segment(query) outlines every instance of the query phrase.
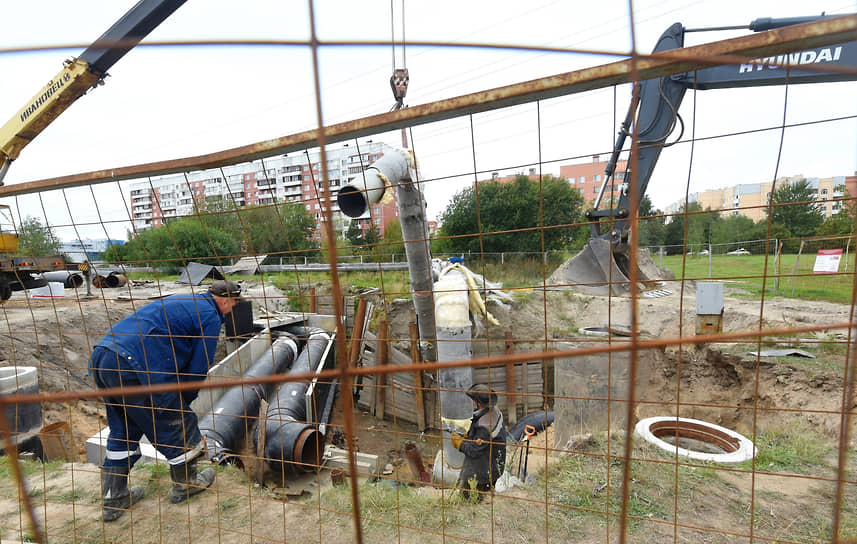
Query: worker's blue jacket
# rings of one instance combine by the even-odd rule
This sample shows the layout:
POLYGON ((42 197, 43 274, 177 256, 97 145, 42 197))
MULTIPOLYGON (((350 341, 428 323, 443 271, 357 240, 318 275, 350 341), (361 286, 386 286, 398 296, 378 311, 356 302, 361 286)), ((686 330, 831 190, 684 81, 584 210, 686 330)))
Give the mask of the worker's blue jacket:
MULTIPOLYGON (((203 381, 214 358, 220 331, 224 318, 211 295, 206 293, 193 295, 172 295, 144 306, 115 325, 94 348, 90 363, 90 371, 97 387, 102 389, 141 385, 203 381)), ((183 464, 199 453, 201 440, 196 415, 188 405, 198 396, 198 389, 188 391, 129 396, 105 397, 105 406, 110 429, 104 466, 132 466, 140 457, 139 440, 144 435, 171 464, 183 464)))
MULTIPOLYGON (((97 345, 115 352, 123 362, 122 366, 135 371, 140 383, 144 385, 204 380, 213 361, 223 320, 223 316, 209 293, 172 295, 146 305, 116 324, 111 329, 97 345)), ((198 392, 186 393, 182 395, 188 403, 195 399, 198 392)))

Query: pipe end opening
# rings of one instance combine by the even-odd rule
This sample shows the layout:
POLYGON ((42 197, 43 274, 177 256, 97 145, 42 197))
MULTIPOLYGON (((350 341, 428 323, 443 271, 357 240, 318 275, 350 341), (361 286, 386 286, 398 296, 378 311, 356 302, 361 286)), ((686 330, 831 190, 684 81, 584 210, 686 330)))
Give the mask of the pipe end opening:
POLYGON ((307 473, 316 472, 321 463, 325 444, 325 437, 317 429, 311 428, 303 430, 295 444, 294 453, 295 466, 298 471, 307 473))
POLYGON ((350 185, 346 185, 339 190, 337 197, 337 203, 341 211, 347 216, 351 218, 355 218, 364 214, 367 209, 367 205, 365 195, 357 187, 350 185))

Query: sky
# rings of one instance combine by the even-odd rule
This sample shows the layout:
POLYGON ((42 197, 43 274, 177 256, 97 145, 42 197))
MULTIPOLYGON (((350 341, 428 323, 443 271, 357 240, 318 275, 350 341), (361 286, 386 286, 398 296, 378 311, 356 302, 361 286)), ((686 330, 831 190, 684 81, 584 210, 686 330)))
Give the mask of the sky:
MULTIPOLYGON (((394 104, 388 81, 393 68, 408 67, 411 81, 405 103, 411 106, 620 60, 632 48, 629 5, 633 5, 636 50, 650 52, 660 34, 676 21, 690 28, 744 25, 759 17, 784 17, 857 12, 857 1, 836 0, 801 1, 785 0, 662 0, 579 2, 551 0, 472 2, 393 0, 320 0, 315 3, 316 32, 320 40, 376 40, 388 42, 384 47, 323 47, 319 54, 323 122, 327 125, 389 111, 394 104), (455 48, 456 42, 574 48, 615 54, 554 53, 455 48), (401 46, 403 30, 406 40, 450 43, 448 47, 401 46)), ((111 69, 105 84, 84 95, 25 148, 4 179, 6 184, 215 152, 317 127, 311 51, 307 46, 253 47, 237 46, 136 47, 111 69)), ((662 208, 691 192, 789 176, 826 177, 855 174, 857 160, 857 83, 844 83, 688 92, 680 111, 686 125, 680 143, 664 151, 647 190, 656 207, 662 208), (852 119, 740 136, 690 141, 737 132, 845 116, 852 119)), ((429 219, 436 219, 456 192, 496 171, 505 176, 540 166, 544 174, 558 174, 560 165, 592 161, 592 155, 607 157, 629 101, 629 86, 620 86, 412 128, 413 144, 425 184, 429 219)), ((129 0, 43 0, 37 3, 8 2, 0 18, 0 123, 4 123, 61 69, 63 60, 79 54, 136 3, 129 0), (20 53, 8 49, 74 44, 68 49, 20 53)), ((283 0, 189 0, 143 41, 232 40, 308 40, 311 29, 308 2, 283 0)), ((129 229, 126 182, 0 200, 22 217, 33 216, 54 227, 62 239, 111 237, 124 239, 129 229)), ((688 33, 686 46, 740 36, 750 31, 688 33)), ((399 147, 401 138, 397 131, 371 137, 399 147)))

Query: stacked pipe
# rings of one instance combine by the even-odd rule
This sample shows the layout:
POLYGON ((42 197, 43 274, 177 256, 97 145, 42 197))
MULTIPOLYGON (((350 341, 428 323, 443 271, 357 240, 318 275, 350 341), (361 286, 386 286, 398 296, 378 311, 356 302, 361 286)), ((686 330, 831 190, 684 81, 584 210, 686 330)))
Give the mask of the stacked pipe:
MULTIPOLYGON (((210 412, 200 419, 199 428, 205 442, 209 459, 214 463, 242 465, 240 459, 235 453, 243 447, 245 438, 255 423, 262 400, 267 400, 273 388, 273 384, 248 384, 236 386, 226 391, 212 407, 210 412)), ((259 378, 284 372, 294 361, 298 353, 298 345, 291 335, 283 335, 273 342, 270 349, 257 359, 243 375, 244 378, 259 378)))
POLYGON ((73 273, 67 270, 61 270, 59 271, 54 271, 44 272, 42 275, 47 282, 58 282, 63 284, 64 288, 76 288, 81 287, 84 283, 84 277, 79 273, 73 273))
MULTIPOLYGON (((314 472, 320 464, 324 448, 324 436, 308 418, 306 411, 305 396, 311 381, 308 377, 300 380, 285 382, 278 389, 275 397, 270 402, 266 416, 264 454, 270 467, 284 476, 301 472, 314 472)), ((306 339, 306 344, 289 371, 289 375, 308 374, 316 368, 325 356, 332 341, 331 336, 323 329, 296 326, 286 329, 291 333, 306 339)), ((255 440, 258 445, 259 435, 258 429, 255 440)))
POLYGON ((112 272, 106 276, 96 275, 92 281, 92 285, 97 288, 116 288, 124 286, 127 282, 126 276, 117 272, 112 272))

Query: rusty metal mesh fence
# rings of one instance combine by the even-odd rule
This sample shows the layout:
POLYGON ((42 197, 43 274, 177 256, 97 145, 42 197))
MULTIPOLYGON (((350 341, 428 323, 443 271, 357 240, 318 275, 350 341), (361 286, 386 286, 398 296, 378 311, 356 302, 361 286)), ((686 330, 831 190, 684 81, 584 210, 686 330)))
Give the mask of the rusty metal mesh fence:
MULTIPOLYGON (((421 351, 439 337, 419 337, 412 302, 408 273, 391 238, 335 245, 321 241, 343 237, 332 204, 339 177, 328 168, 328 147, 341 141, 356 147, 358 172, 370 163, 359 149, 366 137, 403 129, 418 161, 421 130, 438 134, 463 125, 472 154, 494 135, 474 130, 474 117, 526 107, 542 133, 540 112, 562 97, 708 66, 853 39, 856 19, 851 16, 652 56, 634 54, 628 60, 417 106, 199 157, 76 174, 1 187, 0 193, 16 210, 40 208, 44 225, 67 234, 89 226, 125 225, 137 249, 78 269, 86 282, 55 292, 51 286, 15 292, 3 305, 0 432, 5 443, 0 488, 0 540, 51 542, 319 542, 323 541, 474 542, 749 542, 851 541, 857 537, 852 461, 854 260, 851 237, 790 239, 769 227, 759 236, 732 237, 726 251, 712 251, 710 240, 691 239, 692 225, 704 212, 653 212, 652 217, 686 225, 681 246, 650 253, 676 276, 624 294, 584 294, 551 276, 574 253, 468 251, 463 264, 501 288, 479 283, 472 293, 484 298, 496 322, 482 319, 470 329, 473 357, 439 362, 421 360, 421 351), (205 382, 179 370, 148 382, 132 369, 132 386, 96 385, 87 368, 91 351, 113 324, 176 297, 203 303, 214 270, 243 285, 247 303, 227 315, 226 336, 184 331, 141 336, 143 343, 167 342, 167 358, 191 357, 182 347, 206 339, 213 371, 205 382), (463 390, 444 387, 440 373, 466 368, 497 393, 508 431, 504 473, 492 492, 436 477, 450 434, 442 400, 463 390), (169 499, 173 484, 158 425, 177 418, 165 406, 179 397, 218 435, 218 401, 233 390, 243 407, 219 423, 234 429, 231 448, 208 440, 198 468, 216 467, 211 488, 175 505, 169 499), (101 464, 107 456, 106 408, 140 402, 154 430, 129 478, 146 493, 115 522, 103 522, 101 464), (293 333, 296 347, 317 350, 305 367, 287 366, 248 378, 246 371, 258 361, 277 358, 275 342, 284 329, 293 333), (812 273, 812 260, 820 249, 845 249, 845 265, 825 275, 812 273), (313 192, 276 193, 269 188, 293 172, 313 192), (726 293, 721 311, 707 312, 700 293, 726 293), (310 213, 305 236, 294 236, 294 206, 310 213), (235 167, 255 177, 256 206, 244 206, 250 197, 235 167), (221 208, 200 198, 213 185, 220 185, 221 208), (292 165, 269 166, 286 153, 303 157, 292 165), (95 209, 97 221, 76 220, 80 210, 95 209), (226 226, 239 233, 242 244, 221 237, 226 226), (202 282, 194 282, 191 263, 203 265, 202 282), (348 270, 357 255, 369 271, 348 270), (250 275, 233 267, 244 258, 250 275), (162 192, 165 174, 175 181, 162 192), (265 445, 281 440, 273 455, 265 445)), ((554 225, 546 219, 509 233, 484 230, 485 216, 477 214, 472 231, 457 236, 488 244, 492 237, 538 233, 542 241, 555 229, 584 227, 588 222, 554 225)), ((450 180, 421 173, 412 181, 428 194, 433 186, 453 183, 478 190, 496 167, 473 167, 450 180)), ((534 168, 535 200, 541 202, 542 159, 510 169, 534 168)), ((636 240, 632 238, 630 286, 638 285, 636 240)), ((184 412, 181 427, 190 437, 195 419, 184 412)), ((367 218, 371 225, 381 212, 370 205, 367 218)), ((851 204, 845 192, 828 203, 851 204)), ((730 205, 720 209, 730 215, 745 208, 730 205)), ((696 143, 691 121, 685 143, 696 143)))

